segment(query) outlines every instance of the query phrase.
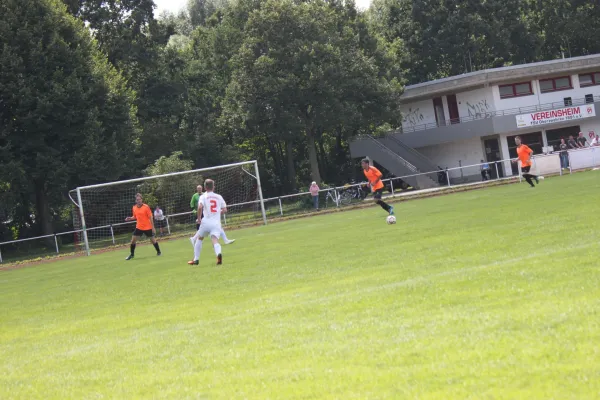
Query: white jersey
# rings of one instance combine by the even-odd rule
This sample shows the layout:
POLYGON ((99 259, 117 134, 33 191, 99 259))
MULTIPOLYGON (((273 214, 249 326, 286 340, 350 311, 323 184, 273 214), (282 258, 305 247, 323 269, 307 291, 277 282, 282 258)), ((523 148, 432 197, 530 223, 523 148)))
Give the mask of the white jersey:
POLYGON ((213 192, 206 192, 200 196, 199 200, 199 204, 202 204, 203 208, 202 210, 203 214, 203 217, 200 224, 212 224, 210 225, 218 224, 219 227, 221 223, 221 213, 223 208, 226 208, 226 204, 222 196, 213 192))
POLYGON ((162 210, 155 210, 154 213, 154 219, 157 221, 163 221, 165 218, 162 210))

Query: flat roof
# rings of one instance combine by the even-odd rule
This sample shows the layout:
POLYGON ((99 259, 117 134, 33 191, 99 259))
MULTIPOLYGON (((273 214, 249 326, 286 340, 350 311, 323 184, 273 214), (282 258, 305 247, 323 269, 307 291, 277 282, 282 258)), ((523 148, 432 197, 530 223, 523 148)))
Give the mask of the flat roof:
POLYGON ((401 98, 402 103, 453 93, 464 91, 475 88, 485 87, 502 82, 516 82, 526 79, 534 79, 540 76, 554 75, 562 73, 595 69, 600 69, 600 54, 531 63, 477 71, 431 81, 407 86, 401 98))

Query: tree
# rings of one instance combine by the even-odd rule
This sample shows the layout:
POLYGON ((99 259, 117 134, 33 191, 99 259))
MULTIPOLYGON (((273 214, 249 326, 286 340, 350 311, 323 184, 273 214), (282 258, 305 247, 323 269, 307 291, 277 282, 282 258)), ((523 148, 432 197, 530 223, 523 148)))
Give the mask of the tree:
MULTIPOLYGON (((337 127, 355 123, 364 126, 375 120, 386 120, 386 110, 397 110, 400 82, 387 79, 376 59, 363 49, 363 39, 354 26, 347 26, 352 18, 353 4, 346 9, 338 4, 319 1, 300 3, 289 1, 270 1, 251 14, 245 29, 245 39, 234 61, 235 70, 227 91, 223 118, 232 129, 249 137, 259 127, 267 142, 304 143, 308 152, 312 179, 320 183, 321 177, 318 155, 319 141, 324 133, 334 131, 337 127)), ((291 149, 286 146, 288 157, 291 149)))
POLYGON ((135 94, 127 88, 124 80, 96 49, 96 45, 82 22, 68 15, 65 7, 59 0, 5 0, 0 15, 0 41, 4 44, 0 50, 0 158, 3 164, 0 170, 0 182, 22 194, 11 211, 13 223, 19 229, 34 225, 44 234, 52 233, 52 221, 65 200, 65 194, 71 186, 119 178, 130 170, 138 135, 134 104, 135 94))
POLYGON ((368 14, 373 28, 388 40, 401 39, 407 48, 408 56, 404 61, 405 68, 409 71, 408 79, 412 84, 481 69, 490 68, 536 60, 539 53, 539 38, 529 27, 524 17, 527 13, 527 3, 521 0, 489 0, 484 2, 469 0, 445 1, 421 0, 375 0, 368 14))
POLYGON ((563 56, 570 57, 581 56, 600 52, 600 45, 597 38, 600 33, 600 5, 596 2, 581 0, 550 0, 546 1, 528 0, 528 12, 526 16, 531 25, 539 34, 543 40, 541 56, 546 59, 558 58, 563 56))

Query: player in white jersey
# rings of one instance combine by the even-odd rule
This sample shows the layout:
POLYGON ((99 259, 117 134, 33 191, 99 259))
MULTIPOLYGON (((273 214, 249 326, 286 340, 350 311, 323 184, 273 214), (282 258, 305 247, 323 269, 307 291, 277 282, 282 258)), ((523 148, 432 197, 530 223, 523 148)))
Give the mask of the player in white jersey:
POLYGON ((217 266, 222 264, 221 246, 219 243, 219 239, 222 230, 221 225, 221 213, 227 213, 227 207, 225 202, 221 195, 214 193, 214 180, 207 179, 205 182, 205 193, 201 195, 198 204, 198 217, 200 225, 196 235, 197 239, 194 245, 194 259, 188 262, 189 265, 198 265, 204 237, 210 236, 217 259, 217 266))
MULTIPOLYGON (((202 185, 197 185, 197 191, 192 198, 190 203, 196 214, 199 202, 199 199, 202 194, 202 185)), ((236 239, 229 240, 223 228, 221 230, 221 237, 226 245, 234 243, 236 239)), ((198 238, 197 233, 194 236, 190 237, 190 239, 193 248, 195 246, 195 242, 198 238)), ((197 231, 199 228, 199 223, 197 218, 197 231)))

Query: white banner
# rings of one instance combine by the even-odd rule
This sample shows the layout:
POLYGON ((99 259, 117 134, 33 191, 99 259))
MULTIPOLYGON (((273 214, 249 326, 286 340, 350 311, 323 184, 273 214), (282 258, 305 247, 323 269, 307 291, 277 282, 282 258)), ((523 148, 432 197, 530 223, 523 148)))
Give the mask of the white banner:
POLYGON ((594 104, 586 104, 588 105, 566 107, 564 108, 546 111, 537 112, 528 114, 524 114, 516 116, 517 128, 523 128, 535 126, 581 119, 585 118, 596 117, 594 104))

